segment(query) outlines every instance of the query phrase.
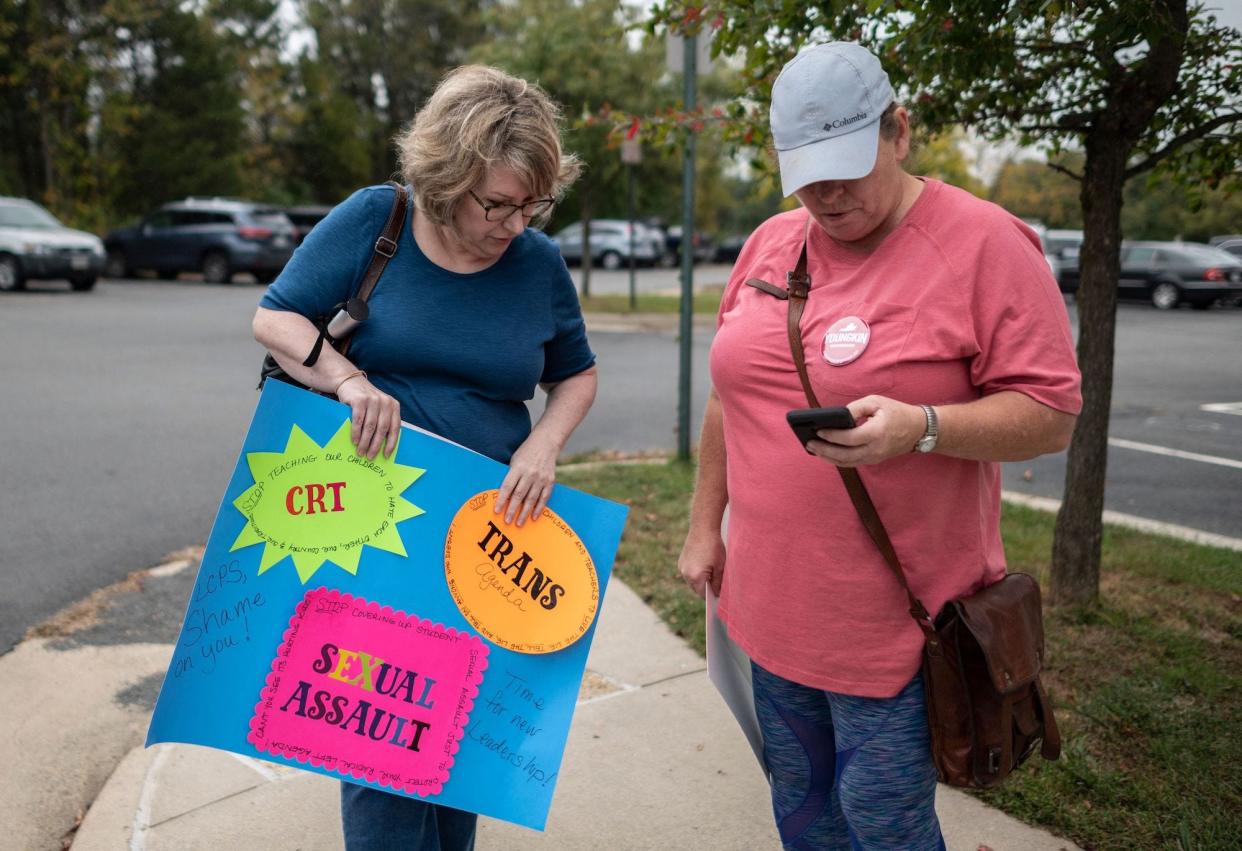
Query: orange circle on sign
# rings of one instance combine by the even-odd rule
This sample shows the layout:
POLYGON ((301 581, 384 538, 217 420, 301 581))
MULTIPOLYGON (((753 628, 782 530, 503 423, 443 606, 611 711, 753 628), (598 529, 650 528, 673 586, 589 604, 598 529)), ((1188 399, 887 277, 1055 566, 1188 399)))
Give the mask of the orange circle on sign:
POLYGON ((557 514, 546 508, 538 521, 527 521, 522 527, 505 523, 503 514, 493 513, 499 490, 489 490, 472 497, 459 509, 450 526, 445 542, 445 569, 448 588, 462 614, 479 633, 497 645, 518 652, 534 654, 555 652, 577 641, 593 623, 599 604, 599 581, 591 556, 575 532, 557 514))

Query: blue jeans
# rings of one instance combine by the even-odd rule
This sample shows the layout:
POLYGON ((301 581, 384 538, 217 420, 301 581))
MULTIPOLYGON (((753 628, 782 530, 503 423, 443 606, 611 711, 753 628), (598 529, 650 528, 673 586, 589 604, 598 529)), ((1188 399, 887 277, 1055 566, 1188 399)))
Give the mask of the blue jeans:
POLYGON ((474 847, 477 814, 462 811, 352 783, 342 783, 341 808, 343 829, 346 851, 472 851, 474 847))
POLYGON ((941 851, 945 848, 934 806, 936 774, 930 753, 923 684, 918 675, 896 697, 881 699, 845 695, 804 686, 779 677, 752 663, 754 697, 764 743, 764 761, 771 775, 773 809, 783 847, 791 851, 888 851, 941 851))

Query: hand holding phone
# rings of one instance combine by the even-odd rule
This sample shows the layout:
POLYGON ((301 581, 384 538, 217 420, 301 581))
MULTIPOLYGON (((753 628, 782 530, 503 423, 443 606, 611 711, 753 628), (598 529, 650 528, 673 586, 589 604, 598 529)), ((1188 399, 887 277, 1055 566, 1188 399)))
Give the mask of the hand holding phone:
POLYGON ((787 412, 786 417, 788 423, 804 447, 810 440, 818 439, 817 431, 821 429, 853 429, 856 424, 848 408, 844 407, 819 408, 796 409, 787 412))

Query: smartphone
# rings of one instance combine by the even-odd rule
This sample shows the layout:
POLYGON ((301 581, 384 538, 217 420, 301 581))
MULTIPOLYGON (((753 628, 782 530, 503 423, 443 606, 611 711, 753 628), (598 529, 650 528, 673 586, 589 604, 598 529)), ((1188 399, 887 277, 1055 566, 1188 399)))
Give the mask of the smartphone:
POLYGON ((847 429, 854 428, 856 424, 848 408, 844 407, 795 409, 787 412, 786 418, 790 426, 804 447, 811 439, 818 439, 816 432, 820 429, 847 429))

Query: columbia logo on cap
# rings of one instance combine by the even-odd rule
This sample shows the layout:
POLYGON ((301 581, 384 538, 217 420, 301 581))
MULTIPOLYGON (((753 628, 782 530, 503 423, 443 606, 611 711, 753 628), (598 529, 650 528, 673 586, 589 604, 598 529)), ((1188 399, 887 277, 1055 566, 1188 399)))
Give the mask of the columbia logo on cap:
POLYGON ((867 112, 862 112, 848 118, 836 121, 829 122, 824 124, 822 129, 828 131, 842 128, 860 121, 866 120, 868 116, 867 112))

